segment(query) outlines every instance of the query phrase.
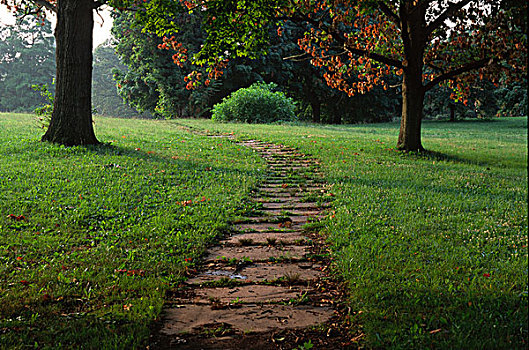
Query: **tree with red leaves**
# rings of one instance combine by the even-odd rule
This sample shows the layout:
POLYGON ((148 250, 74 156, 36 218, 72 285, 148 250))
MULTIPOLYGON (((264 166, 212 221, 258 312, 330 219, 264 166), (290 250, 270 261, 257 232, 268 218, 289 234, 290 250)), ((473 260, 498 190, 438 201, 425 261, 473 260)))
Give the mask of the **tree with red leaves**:
MULTIPOLYGON (((275 24, 280 27, 283 20, 308 23, 313 28, 298 43, 303 52, 297 59, 308 59, 313 65, 326 68, 325 79, 329 85, 350 94, 367 93, 376 85, 388 87, 387 76, 401 76, 402 107, 400 132, 396 148, 406 151, 422 151, 421 126, 425 93, 437 85, 444 85, 452 89, 452 99, 465 102, 470 86, 480 79, 486 79, 498 84, 508 81, 519 80, 525 76, 527 51, 526 16, 527 2, 523 0, 331 0, 201 0, 179 1, 190 11, 202 11, 208 39, 195 59, 198 64, 210 64, 212 78, 216 75, 228 59, 238 56, 255 57, 266 52, 268 27, 275 24), (357 77, 353 84, 351 77, 357 77)), ((170 11, 155 14, 140 10, 137 17, 147 30, 167 33, 175 29, 170 26, 170 11)), ((170 8, 174 0, 155 0, 153 6, 170 8)), ((178 37, 165 40, 165 45, 178 46, 178 37)))

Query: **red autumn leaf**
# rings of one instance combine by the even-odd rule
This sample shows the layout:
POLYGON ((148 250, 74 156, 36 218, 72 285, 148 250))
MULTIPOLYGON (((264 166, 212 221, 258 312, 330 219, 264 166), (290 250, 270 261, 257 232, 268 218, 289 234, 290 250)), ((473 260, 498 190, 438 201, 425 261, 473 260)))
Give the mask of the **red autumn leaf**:
POLYGON ((8 217, 9 218, 15 221, 25 221, 28 220, 24 217, 26 216, 20 215, 18 216, 13 214, 9 214, 8 217))
POLYGON ((145 271, 140 269, 135 269, 131 270, 128 270, 127 272, 127 276, 143 276, 145 275, 145 271))

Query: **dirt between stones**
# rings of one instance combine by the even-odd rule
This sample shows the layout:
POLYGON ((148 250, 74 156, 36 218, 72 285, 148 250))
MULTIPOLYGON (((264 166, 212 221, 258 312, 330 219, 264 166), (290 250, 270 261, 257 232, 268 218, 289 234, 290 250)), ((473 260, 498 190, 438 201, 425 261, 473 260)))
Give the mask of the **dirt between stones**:
POLYGON ((315 257, 314 251, 322 251, 303 229, 305 224, 319 221, 325 214, 329 198, 323 178, 317 171, 318 163, 295 150, 283 146, 257 141, 246 141, 239 144, 252 148, 266 160, 269 168, 269 175, 260 188, 255 192, 254 201, 260 217, 249 218, 233 226, 237 232, 223 239, 206 253, 203 265, 167 303, 158 332, 153 338, 149 349, 292 349, 311 344, 317 349, 341 349, 347 347, 342 333, 334 323, 334 329, 329 325, 339 318, 331 292, 322 288, 327 278, 324 272, 324 264, 315 257), (304 198, 317 200, 303 202, 304 198))

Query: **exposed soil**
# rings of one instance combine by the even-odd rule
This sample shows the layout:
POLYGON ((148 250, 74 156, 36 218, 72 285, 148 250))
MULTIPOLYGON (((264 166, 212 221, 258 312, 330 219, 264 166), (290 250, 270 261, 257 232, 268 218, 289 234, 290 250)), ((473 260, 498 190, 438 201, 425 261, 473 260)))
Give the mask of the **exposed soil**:
POLYGON ((220 241, 206 253, 203 264, 191 278, 170 296, 157 333, 153 337, 150 349, 287 349, 302 348, 310 343, 314 349, 335 349, 354 348, 344 315, 339 305, 344 291, 327 273, 329 263, 327 249, 321 236, 304 230, 304 224, 316 223, 326 214, 329 196, 325 182, 317 170, 318 162, 292 149, 278 145, 256 141, 246 141, 239 144, 252 148, 267 161, 270 170, 267 178, 252 198, 259 206, 259 217, 251 217, 233 226, 236 232, 220 241))

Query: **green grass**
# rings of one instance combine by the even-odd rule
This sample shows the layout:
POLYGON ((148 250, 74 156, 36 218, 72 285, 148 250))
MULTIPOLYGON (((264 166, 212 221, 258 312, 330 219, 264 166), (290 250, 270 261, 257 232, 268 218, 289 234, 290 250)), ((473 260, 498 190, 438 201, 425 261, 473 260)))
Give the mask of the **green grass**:
POLYGON ((335 196, 334 213, 326 222, 325 230, 334 253, 337 271, 350 287, 351 320, 365 335, 360 342, 365 346, 379 348, 526 348, 528 340, 527 166, 527 118, 514 118, 490 121, 440 122, 425 122, 423 134, 424 146, 431 152, 420 154, 403 154, 394 150, 399 129, 396 123, 355 126, 306 126, 222 124, 191 120, 174 122, 218 132, 233 132, 241 138, 255 138, 292 146, 321 160, 323 170, 335 196))
POLYGON ((208 243, 227 230, 229 220, 262 175, 263 161, 246 148, 241 148, 226 140, 206 138, 192 135, 174 124, 165 122, 101 118, 95 119, 99 140, 109 144, 96 147, 65 147, 38 142, 40 131, 30 115, 0 114, 0 277, 0 348, 25 348, 31 346, 42 348, 138 348, 147 345, 151 324, 160 314, 166 291, 181 282, 187 268, 199 258, 208 243))
POLYGON ((152 322, 159 316, 165 292, 183 280, 186 269, 198 259, 207 245, 226 230, 228 221, 253 210, 246 197, 262 177, 264 164, 254 152, 223 139, 210 139, 185 132, 181 125, 280 143, 295 147, 321 161, 322 169, 334 195, 333 212, 323 227, 334 255, 337 272, 350 286, 351 323, 365 335, 360 341, 363 346, 378 348, 526 348, 528 335, 527 228, 527 119, 518 118, 481 122, 425 122, 424 145, 431 153, 409 155, 394 151, 399 126, 395 123, 357 126, 264 125, 222 124, 198 120, 154 121, 96 118, 96 133, 105 146, 67 148, 37 142, 40 134, 31 116, 0 113, 0 301, 0 348, 24 348, 36 345, 41 348, 137 348, 146 346, 152 322), (16 221, 8 215, 23 216, 28 220, 16 221))

